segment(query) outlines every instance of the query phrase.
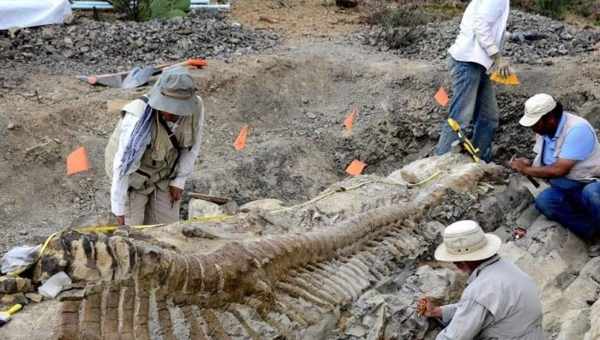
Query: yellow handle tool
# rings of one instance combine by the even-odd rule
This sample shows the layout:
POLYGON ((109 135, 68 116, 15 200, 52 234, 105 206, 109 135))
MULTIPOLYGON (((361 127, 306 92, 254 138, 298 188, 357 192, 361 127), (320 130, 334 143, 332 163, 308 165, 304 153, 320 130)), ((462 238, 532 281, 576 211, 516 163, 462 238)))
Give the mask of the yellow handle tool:
POLYGON ((15 313, 22 309, 22 305, 20 304, 15 304, 7 310, 5 311, 0 312, 0 327, 7 323, 15 313))
POLYGON ((462 144, 464 149, 468 152, 475 162, 480 162, 479 153, 479 149, 475 147, 472 143, 463 133, 458 122, 451 118, 448 118, 447 122, 453 131, 457 133, 460 143, 462 144))

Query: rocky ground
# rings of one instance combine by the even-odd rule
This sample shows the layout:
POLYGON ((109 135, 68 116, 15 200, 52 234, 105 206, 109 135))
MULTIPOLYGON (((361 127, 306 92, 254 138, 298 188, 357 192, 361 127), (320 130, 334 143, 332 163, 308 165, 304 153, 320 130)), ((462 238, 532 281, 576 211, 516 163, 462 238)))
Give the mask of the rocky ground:
MULTIPOLYGON (((538 15, 513 10, 510 15, 507 30, 509 32, 503 54, 510 57, 513 62, 517 63, 538 64, 549 63, 551 57, 574 55, 593 51, 600 41, 600 30, 592 27, 578 27, 538 15)), ((461 17, 459 16, 451 20, 410 26, 391 27, 376 25, 369 31, 357 34, 356 37, 368 45, 377 47, 381 50, 392 50, 399 55, 412 58, 418 58, 435 61, 447 59, 447 49, 452 45, 458 32, 461 17)))
POLYGON ((229 57, 259 51, 275 45, 279 35, 265 31, 255 31, 232 21, 225 21, 221 14, 193 13, 185 18, 178 17, 167 21, 155 20, 141 23, 116 20, 100 20, 79 16, 69 25, 39 27, 0 32, 0 58, 6 62, 15 62, 29 64, 44 65, 58 73, 78 71, 92 73, 114 72, 127 69, 134 65, 153 65, 183 60, 189 58, 229 57))

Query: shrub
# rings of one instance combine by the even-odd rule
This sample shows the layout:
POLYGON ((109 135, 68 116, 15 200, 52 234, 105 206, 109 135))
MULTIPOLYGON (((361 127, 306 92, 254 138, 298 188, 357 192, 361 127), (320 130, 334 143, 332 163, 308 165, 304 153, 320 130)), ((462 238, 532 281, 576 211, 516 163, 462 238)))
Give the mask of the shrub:
POLYGON ((537 9, 539 10, 541 14, 551 17, 558 18, 562 17, 565 7, 567 0, 536 0, 537 9))
POLYGON ((190 7, 190 0, 110 0, 111 3, 115 11, 125 14, 129 20, 143 21, 155 18, 171 18, 179 16, 184 16, 190 7))

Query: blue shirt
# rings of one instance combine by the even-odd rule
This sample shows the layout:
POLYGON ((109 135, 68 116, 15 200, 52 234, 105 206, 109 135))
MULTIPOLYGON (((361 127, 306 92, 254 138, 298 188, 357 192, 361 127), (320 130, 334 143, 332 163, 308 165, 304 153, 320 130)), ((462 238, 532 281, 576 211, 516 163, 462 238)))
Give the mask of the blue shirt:
MULTIPOLYGON (((595 133, 587 124, 581 123, 574 126, 567 135, 557 158, 579 161, 587 159, 593 152, 596 140, 595 133)), ((566 115, 563 114, 554 137, 543 135, 544 141, 543 154, 542 161, 544 165, 553 165, 558 159, 554 156, 556 148, 556 143, 564 127, 566 120, 566 115)))

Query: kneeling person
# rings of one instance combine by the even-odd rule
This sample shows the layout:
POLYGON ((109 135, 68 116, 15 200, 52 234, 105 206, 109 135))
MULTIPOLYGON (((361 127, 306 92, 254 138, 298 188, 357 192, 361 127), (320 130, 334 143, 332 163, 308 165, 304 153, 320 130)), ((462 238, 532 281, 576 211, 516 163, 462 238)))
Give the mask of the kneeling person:
POLYGON ((185 68, 172 68, 163 73, 148 95, 131 102, 123 108, 123 117, 112 136, 106 151, 107 171, 112 175, 111 198, 111 209, 119 224, 133 225, 176 222, 179 218, 180 201, 187 177, 192 173, 200 147, 204 117, 202 99, 196 95, 196 89, 192 77, 185 68))
POLYGON ((497 254, 502 242, 496 235, 484 233, 477 222, 466 220, 453 223, 444 230, 442 244, 435 250, 435 257, 437 261, 453 262, 460 270, 469 274, 467 285, 458 303, 437 307, 428 298, 420 299, 418 309, 427 317, 441 318, 447 327, 437 336, 436 340, 481 339, 508 339, 539 340, 544 339, 542 327, 542 308, 536 285, 530 277, 513 264, 502 259, 497 254))
POLYGON ((532 164, 528 159, 516 159, 510 164, 513 169, 525 175, 548 179, 551 187, 542 192, 536 199, 536 208, 548 218, 558 222, 583 239, 589 240, 600 234, 600 156, 600 145, 594 129, 587 120, 568 112, 563 112, 562 104, 547 94, 538 94, 525 101, 525 115, 520 119, 520 124, 531 128, 536 134, 536 142, 533 150, 537 155, 532 164))

